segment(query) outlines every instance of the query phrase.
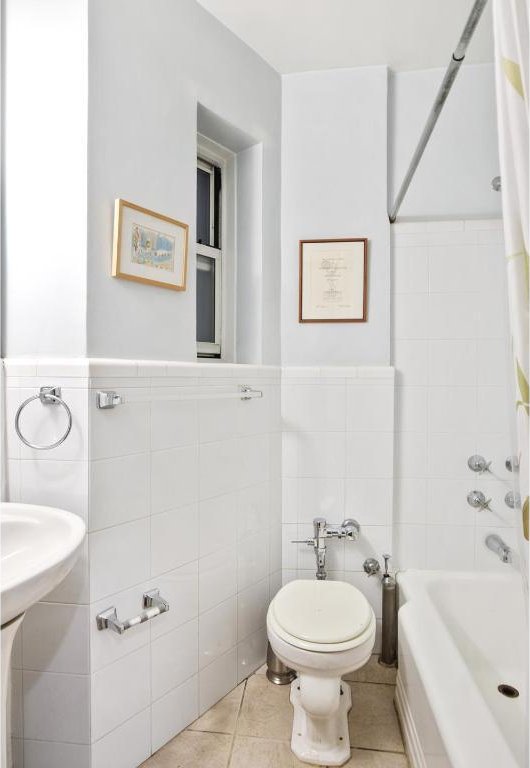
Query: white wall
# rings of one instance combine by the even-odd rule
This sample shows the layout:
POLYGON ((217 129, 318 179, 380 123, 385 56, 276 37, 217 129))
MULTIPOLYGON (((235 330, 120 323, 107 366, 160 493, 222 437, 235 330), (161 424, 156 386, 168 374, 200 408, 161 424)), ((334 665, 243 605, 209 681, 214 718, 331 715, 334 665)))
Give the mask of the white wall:
POLYGON ((94 0, 89 8, 89 132, 88 351, 91 356, 113 356, 190 361, 195 359, 195 258, 191 245, 188 290, 183 294, 110 278, 113 199, 119 196, 190 223, 190 243, 195 241, 195 176, 197 108, 198 102, 263 145, 263 280, 262 315, 258 318, 262 340, 258 335, 253 359, 262 362, 279 362, 279 239, 281 78, 267 64, 193 0, 116 0, 112 3, 94 0))
MULTIPOLYGON (((279 280, 280 268, 280 143, 281 77, 260 58, 193 0, 117 0, 112 2, 77 0, 6 0, 6 241, 4 355, 104 356, 193 361, 196 357, 195 332, 195 169, 198 104, 203 105, 245 135, 263 147, 263 167, 261 176, 262 226, 259 233, 263 264, 261 306, 252 340, 254 361, 280 362, 279 280), (123 197, 191 224, 188 290, 182 294, 110 278, 113 207, 115 197, 123 197)), ((242 297, 247 292, 244 280, 238 282, 242 297)))
POLYGON ((282 361, 284 365, 340 365, 389 364, 390 230, 386 211, 387 201, 387 71, 385 66, 352 70, 337 70, 290 75, 283 78, 282 151, 282 361), (299 282, 298 243, 300 239, 322 238, 368 237, 368 319, 366 323, 340 324, 298 324, 298 290, 299 282))
POLYGON ((498 533, 515 549, 515 511, 507 507, 503 498, 514 482, 504 462, 511 453, 509 395, 507 292, 501 220, 456 220, 452 221, 396 224, 393 229, 393 360, 396 371, 396 431, 394 556, 398 567, 461 570, 507 568, 483 543, 487 533, 498 533), (467 493, 477 489, 491 500, 491 511, 475 510, 467 504, 467 493), (491 461, 491 472, 479 476, 468 468, 467 459, 477 453, 491 461))
MULTIPOLYGON (((501 195, 491 189, 491 179, 500 173, 498 154, 494 72, 493 64, 471 65, 464 63, 461 68, 399 213, 399 217, 429 217, 444 218, 500 216, 501 212, 501 195)), ((389 186, 392 202, 402 181, 444 74, 444 68, 419 71, 398 72, 391 75, 389 85, 389 186)))
POLYGON ((86 196, 87 174, 87 0, 6 0, 5 5, 5 166, 3 290, 3 353, 11 355, 51 355, 80 356, 86 352, 86 196))
POLYGON ((236 338, 237 362, 255 363, 260 361, 262 347, 262 336, 268 332, 262 325, 264 307, 263 302, 263 275, 264 271, 262 234, 263 224, 263 149, 261 143, 244 150, 237 155, 237 250, 240 255, 237 272, 237 283, 239 287, 237 294, 236 323, 236 338))

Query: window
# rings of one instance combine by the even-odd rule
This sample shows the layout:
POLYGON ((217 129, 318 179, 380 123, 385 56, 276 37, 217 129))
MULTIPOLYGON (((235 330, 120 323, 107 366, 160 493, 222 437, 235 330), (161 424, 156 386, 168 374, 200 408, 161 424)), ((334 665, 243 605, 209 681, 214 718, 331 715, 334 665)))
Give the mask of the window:
POLYGON ((221 209, 222 171, 220 166, 199 157, 197 163, 197 183, 196 258, 197 267, 196 282, 196 307, 197 351, 198 357, 221 357, 222 279, 222 242, 221 209))

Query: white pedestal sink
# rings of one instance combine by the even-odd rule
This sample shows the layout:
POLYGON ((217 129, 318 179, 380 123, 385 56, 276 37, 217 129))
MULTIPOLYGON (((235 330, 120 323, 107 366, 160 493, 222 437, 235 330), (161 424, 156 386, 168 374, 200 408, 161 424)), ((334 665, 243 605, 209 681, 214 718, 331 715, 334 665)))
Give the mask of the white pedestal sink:
POLYGON ((59 584, 72 568, 78 556, 86 531, 84 522, 73 513, 49 507, 5 502, 0 504, 1 574, 1 651, 2 693, 1 703, 2 719, 2 744, 1 767, 7 768, 7 716, 8 676, 12 647, 16 632, 22 621, 24 613, 29 607, 41 599, 59 584))

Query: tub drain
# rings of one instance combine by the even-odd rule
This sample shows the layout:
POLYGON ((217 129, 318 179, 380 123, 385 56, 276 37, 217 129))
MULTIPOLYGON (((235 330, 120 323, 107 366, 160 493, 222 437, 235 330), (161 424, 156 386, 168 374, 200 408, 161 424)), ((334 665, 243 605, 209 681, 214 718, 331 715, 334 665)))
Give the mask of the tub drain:
POLYGON ((514 687, 508 684, 500 684, 498 687, 498 691, 503 695, 509 698, 517 698, 519 695, 519 691, 514 687))

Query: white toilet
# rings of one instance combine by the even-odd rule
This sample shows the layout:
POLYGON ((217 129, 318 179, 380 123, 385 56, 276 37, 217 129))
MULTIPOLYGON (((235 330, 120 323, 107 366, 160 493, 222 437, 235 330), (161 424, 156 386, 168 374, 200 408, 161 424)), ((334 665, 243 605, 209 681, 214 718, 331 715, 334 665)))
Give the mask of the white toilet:
POLYGON ((338 581, 296 580, 285 585, 271 601, 267 616, 267 632, 272 649, 282 662, 297 672, 298 676, 291 685, 290 699, 294 709, 291 749, 301 761, 328 766, 341 765, 350 758, 350 749, 347 714, 351 706, 351 691, 349 685, 341 680, 342 676, 363 666, 369 659, 375 642, 376 624, 374 612, 363 594, 350 584, 338 581))

